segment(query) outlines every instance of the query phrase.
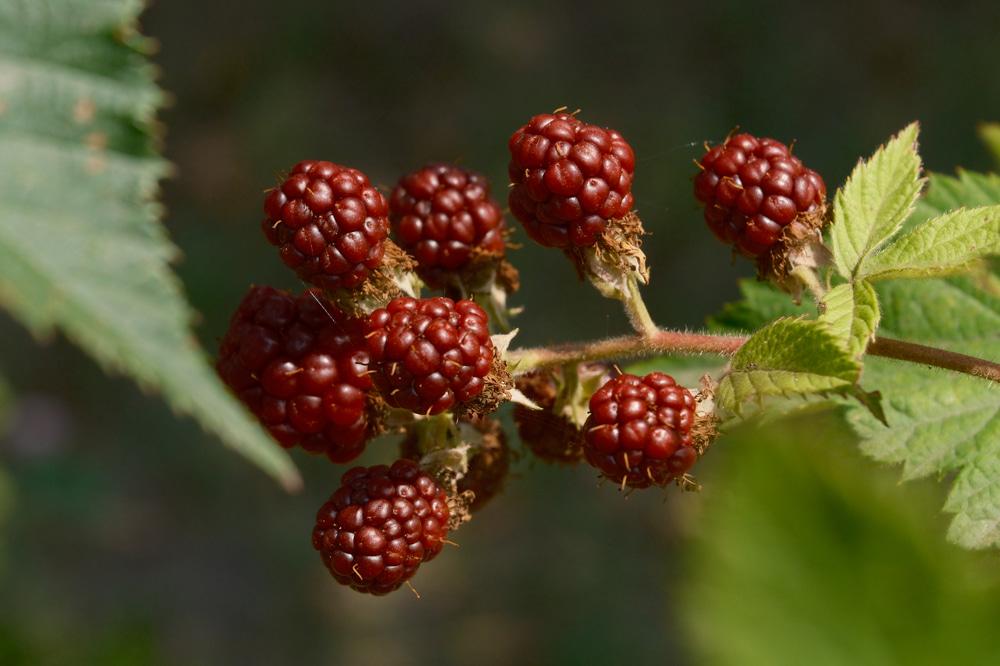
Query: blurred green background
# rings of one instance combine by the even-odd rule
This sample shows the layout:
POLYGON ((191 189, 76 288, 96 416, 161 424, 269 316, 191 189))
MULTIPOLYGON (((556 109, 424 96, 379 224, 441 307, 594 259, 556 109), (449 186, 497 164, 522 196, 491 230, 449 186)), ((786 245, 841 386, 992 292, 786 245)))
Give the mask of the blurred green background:
MULTIPOLYGON (((125 379, 105 377, 92 362, 62 340, 41 348, 6 315, 0 315, 0 372, 10 386, 0 393, 0 664, 235 664, 239 663, 446 664, 566 663, 749 664, 1000 663, 995 629, 1000 593, 996 554, 961 552, 945 543, 940 490, 935 484, 896 485, 897 474, 861 459, 835 413, 766 428, 743 428, 720 440, 698 470, 704 493, 636 493, 625 499, 586 469, 554 469, 522 457, 505 493, 455 536, 458 543, 415 578, 420 600, 404 590, 381 600, 354 594, 332 583, 308 542, 314 513, 342 471, 321 460, 298 456, 308 487, 293 497, 125 379)), ((778 3, 526 2, 491 3, 161 0, 144 17, 144 30, 161 42, 162 83, 175 99, 162 116, 168 131, 165 148, 178 174, 165 184, 166 224, 185 256, 177 270, 203 319, 197 332, 210 351, 249 282, 296 287, 258 231, 262 191, 298 159, 319 158, 357 165, 383 186, 428 160, 456 161, 488 174, 500 199, 506 192, 506 137, 532 114, 568 105, 587 120, 619 128, 638 153, 635 197, 648 229, 653 285, 645 291, 654 317, 664 325, 696 326, 736 294, 736 278, 752 274, 711 239, 690 196, 691 163, 704 140, 718 140, 735 126, 797 143, 796 152, 835 187, 858 159, 913 118, 923 121, 921 153, 930 169, 989 168, 974 126, 999 114, 1000 5, 983 2, 778 3)), ((520 343, 539 344, 625 332, 619 309, 584 288, 560 256, 528 245, 511 256, 523 275, 520 343)), ((364 461, 388 461, 395 452, 390 441, 372 444, 364 461)))

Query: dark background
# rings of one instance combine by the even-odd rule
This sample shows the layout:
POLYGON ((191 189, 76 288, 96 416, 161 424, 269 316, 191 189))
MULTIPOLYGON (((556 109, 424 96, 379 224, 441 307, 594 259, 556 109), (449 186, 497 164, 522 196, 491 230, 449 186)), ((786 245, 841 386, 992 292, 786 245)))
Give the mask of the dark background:
MULTIPOLYGON (((753 274, 710 237, 690 194, 690 178, 703 141, 721 139, 734 127, 796 143, 796 153, 836 188, 857 160, 911 120, 922 122, 921 153, 931 170, 990 166, 975 136, 976 123, 999 117, 1000 81, 996 74, 1000 11, 995 3, 880 2, 800 3, 507 2, 503 3, 160 0, 143 18, 144 31, 159 40, 162 84, 174 98, 162 117, 167 129, 165 152, 178 171, 164 186, 166 224, 185 257, 176 269, 202 319, 196 331, 210 351, 249 282, 296 287, 258 231, 262 191, 298 159, 327 159, 356 166, 387 188, 404 172, 431 160, 455 161, 488 175, 499 200, 506 194, 506 137, 533 114, 566 105, 587 121, 616 127, 637 152, 636 201, 647 228, 653 284, 645 290, 651 311, 660 324, 695 327, 736 294, 736 278, 753 274)), ((684 586, 701 571, 691 545, 717 538, 698 525, 718 494, 638 493, 624 500, 586 469, 556 469, 522 458, 505 494, 454 537, 460 543, 415 578, 419 602, 407 590, 376 600, 341 589, 329 579, 308 542, 313 515, 341 472, 320 460, 297 456, 307 480, 306 492, 288 497, 262 475, 125 379, 105 377, 86 357, 62 341, 40 347, 3 314, 0 365, 14 392, 9 429, 0 441, 1 493, 11 498, 0 550, 0 663, 347 663, 702 663, 689 631, 690 615, 705 612, 684 586)), ((579 283, 559 254, 527 245, 511 255, 523 278, 519 343, 540 344, 625 332, 626 323, 618 308, 579 283)), ((710 488, 737 473, 725 450, 742 442, 739 435, 719 443, 698 477, 710 488)), ((931 514, 923 534, 954 561, 967 562, 942 543, 944 524, 931 514)), ((853 458, 849 434, 830 435, 838 460, 853 458)), ((391 442, 371 445, 366 462, 393 458, 391 442)), ((858 478, 881 472, 858 458, 858 478)), ((826 441, 814 432, 803 456, 826 441)), ((904 625, 919 634, 918 618, 904 625)))

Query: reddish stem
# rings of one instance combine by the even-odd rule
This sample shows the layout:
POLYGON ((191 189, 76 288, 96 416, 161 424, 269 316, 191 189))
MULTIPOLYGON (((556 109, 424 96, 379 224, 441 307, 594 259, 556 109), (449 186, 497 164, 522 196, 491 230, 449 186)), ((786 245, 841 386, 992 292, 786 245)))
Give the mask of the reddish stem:
MULTIPOLYGON (((575 362, 648 357, 666 354, 682 355, 709 354, 732 356, 748 340, 747 336, 694 333, 662 329, 649 337, 625 336, 586 343, 573 343, 547 348, 523 348, 510 351, 506 357, 516 374, 538 368, 549 367, 575 362)), ((878 336, 868 347, 868 354, 946 369, 1000 383, 1000 364, 974 357, 927 346, 878 336)))

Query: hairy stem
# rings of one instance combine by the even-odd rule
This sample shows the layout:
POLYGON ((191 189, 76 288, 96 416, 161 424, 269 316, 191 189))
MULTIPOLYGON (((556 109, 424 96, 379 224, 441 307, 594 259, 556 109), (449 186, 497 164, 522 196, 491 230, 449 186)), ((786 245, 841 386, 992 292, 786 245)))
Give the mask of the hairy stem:
POLYGON ((637 333, 648 338, 654 337, 661 332, 653 320, 646 306, 639 290, 638 281, 633 274, 626 281, 627 290, 622 299, 623 305, 630 322, 637 333))
POLYGON ((747 336, 728 336, 666 330, 657 330, 647 336, 624 336, 586 343, 573 343, 545 348, 525 348, 512 350, 506 356, 515 374, 539 368, 561 365, 566 363, 647 357, 664 354, 699 354, 708 353, 730 357, 747 341, 747 336))
MULTIPOLYGON (((573 362, 637 358, 668 354, 681 355, 713 354, 721 356, 732 356, 748 340, 747 336, 710 334, 665 330, 661 329, 647 336, 625 336, 585 343, 574 343, 548 348, 525 348, 512 350, 506 356, 514 374, 520 374, 534 369, 550 367, 573 362)), ((1000 383, 1000 364, 986 360, 940 349, 879 336, 868 347, 868 354, 951 370, 1000 383)))

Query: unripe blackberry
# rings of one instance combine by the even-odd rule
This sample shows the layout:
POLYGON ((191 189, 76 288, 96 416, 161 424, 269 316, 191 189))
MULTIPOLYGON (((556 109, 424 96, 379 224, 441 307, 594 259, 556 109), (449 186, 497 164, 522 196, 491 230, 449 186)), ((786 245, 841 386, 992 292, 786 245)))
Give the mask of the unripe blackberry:
POLYGON ((492 421, 490 431, 483 433, 483 439, 478 450, 470 461, 468 470, 458 484, 459 492, 470 491, 474 493, 474 499, 469 509, 474 512, 479 510, 502 490, 506 482, 510 466, 510 452, 505 435, 497 422, 492 421))
POLYGON ((516 385, 519 390, 542 409, 537 410, 521 405, 514 405, 513 416, 521 440, 535 456, 547 462, 575 464, 583 457, 581 429, 566 416, 553 412, 558 394, 558 388, 554 375, 548 371, 536 371, 517 378, 516 385))
POLYGON ((311 453, 323 453, 337 463, 350 461, 359 455, 375 428, 369 415, 369 393, 373 385, 367 371, 369 356, 363 340, 363 322, 345 317, 314 289, 297 296, 266 286, 251 287, 232 318, 229 328, 221 343, 216 368, 222 379, 249 408, 282 446, 288 448, 298 444, 311 453))
POLYGON ((288 177, 278 186, 269 191, 264 203, 265 218, 261 226, 269 242, 280 248, 281 259, 304 280, 325 289, 354 288, 364 282, 370 271, 381 264, 384 252, 384 242, 388 235, 388 205, 383 195, 371 185, 367 176, 356 169, 324 161, 303 161, 294 166, 288 177))
MULTIPOLYGON (((746 133, 730 136, 724 143, 708 149, 699 164, 701 171, 695 178, 694 191, 697 199, 704 204, 704 217, 709 227, 718 238, 749 258, 759 258, 777 246, 787 227, 798 219, 803 220, 809 217, 822 218, 825 207, 826 186, 818 173, 805 167, 784 143, 768 138, 758 138, 746 133)), ((810 227, 821 225, 821 219, 807 221, 810 227)))
POLYGON ((416 258, 422 275, 430 276, 435 283, 440 273, 453 273, 466 267, 477 253, 502 256, 505 251, 503 216, 500 208, 490 195, 489 184, 483 175, 446 164, 431 164, 403 177, 390 196, 390 217, 396 239, 403 248, 416 258))
MULTIPOLYGON (((476 512, 501 491, 506 481, 510 466, 511 455, 506 436, 501 427, 499 422, 493 419, 484 419, 475 423, 462 422, 462 426, 467 426, 470 430, 474 428, 477 435, 466 473, 456 483, 456 492, 460 494, 470 491, 475 495, 467 510, 476 512)), ((400 442, 400 457, 419 462, 423 456, 416 433, 412 432, 400 442)))
POLYGON ((677 385, 673 378, 661 372, 653 372, 641 378, 630 374, 623 374, 609 381, 591 397, 589 417, 585 426, 584 454, 588 462, 601 471, 603 476, 624 486, 643 488, 653 485, 663 485, 684 475, 699 457, 692 433, 696 417, 694 396, 685 388, 677 385))
POLYGON ((385 307, 372 312, 367 321, 367 338, 374 381, 384 400, 390 405, 422 414, 436 414, 472 400, 483 392, 494 361, 495 350, 488 329, 487 315, 475 302, 468 300, 455 301, 443 297, 420 299, 403 297, 395 299, 385 307))
POLYGON ((564 248, 593 246, 605 230, 609 220, 624 217, 633 207, 631 190, 635 161, 631 147, 617 131, 584 123, 569 113, 538 114, 512 135, 509 141, 511 157, 508 172, 513 185, 509 194, 509 205, 512 213, 521 221, 530 237, 544 246, 564 248))
POLYGON ((433 479, 410 460, 397 460, 392 466, 356 467, 344 473, 339 488, 318 511, 312 537, 313 545, 336 581, 361 592, 382 595, 394 591, 413 576, 422 563, 432 560, 441 550, 448 533, 449 510, 445 494, 433 479))

